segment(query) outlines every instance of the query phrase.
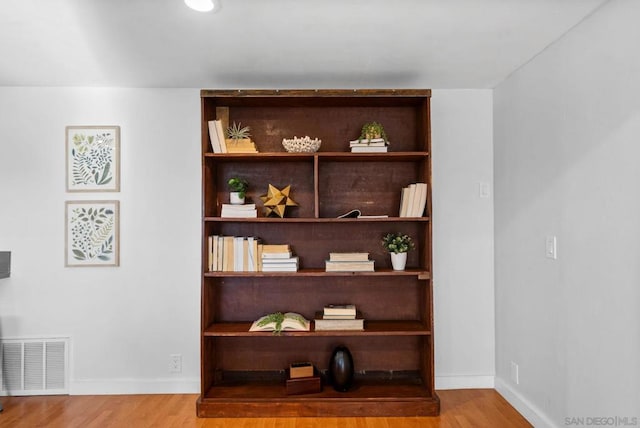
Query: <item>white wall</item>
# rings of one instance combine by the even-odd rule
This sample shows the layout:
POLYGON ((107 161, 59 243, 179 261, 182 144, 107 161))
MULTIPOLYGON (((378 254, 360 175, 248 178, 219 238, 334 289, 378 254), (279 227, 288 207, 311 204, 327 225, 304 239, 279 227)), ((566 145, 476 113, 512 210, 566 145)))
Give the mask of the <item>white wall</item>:
POLYGON ((197 391, 199 387, 199 245, 200 221, 199 94, 197 90, 182 90, 1 88, 0 96, 0 248, 12 251, 12 276, 0 282, 0 329, 3 337, 66 335, 71 337, 71 393, 170 391, 197 391), (65 201, 77 199, 120 199, 121 229, 121 266, 116 268, 64 268, 64 221, 65 201), (119 125, 121 129, 121 193, 65 193, 65 125, 119 125), (169 356, 173 353, 183 354, 183 374, 169 374, 169 356))
POLYGON ((640 197, 640 49, 640 2, 633 0, 612 0, 496 88, 494 95, 496 319, 496 386, 538 426, 595 426, 593 417, 635 417, 640 425, 640 197), (558 260, 545 259, 545 239, 550 234, 558 238, 558 260), (519 385, 510 380, 510 362, 519 364, 519 385), (575 424, 583 417, 583 425, 575 424))
MULTIPOLYGON (((67 335, 72 337, 71 362, 71 394, 98 393, 191 392, 199 391, 200 193, 199 122, 200 110, 198 89, 0 88, 0 248, 13 251, 12 278, 0 281, 0 330, 3 337, 67 335), (120 194, 71 194, 65 192, 64 157, 64 129, 66 125, 121 125, 122 183, 120 194), (64 268, 64 212, 65 200, 94 198, 121 200, 121 266, 116 268, 64 268), (168 373, 169 353, 183 355, 183 374, 168 373)), ((434 91, 432 110, 433 124, 436 357, 436 383, 439 388, 492 386, 494 374, 492 200, 478 198, 478 181, 491 183, 492 136, 491 131, 492 99, 490 90, 472 91, 434 91)))
POLYGON ((436 387, 440 389, 478 387, 493 387, 493 377, 495 372, 493 238, 493 198, 491 194, 493 175, 492 90, 435 90, 432 99, 432 152, 433 176, 434 278, 436 370, 436 387), (489 194, 487 198, 480 198, 480 183, 488 184, 489 194))

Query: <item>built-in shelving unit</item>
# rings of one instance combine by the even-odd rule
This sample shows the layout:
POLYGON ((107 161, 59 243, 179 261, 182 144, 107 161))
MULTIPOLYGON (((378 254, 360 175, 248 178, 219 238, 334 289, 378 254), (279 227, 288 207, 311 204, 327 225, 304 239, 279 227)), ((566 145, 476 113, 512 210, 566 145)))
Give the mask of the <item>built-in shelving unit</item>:
POLYGON ((201 393, 196 406, 200 417, 438 415, 440 402, 434 390, 433 343, 431 180, 430 134, 430 90, 340 90, 262 91, 202 90, 201 94, 202 110, 202 230, 201 393), (210 235, 254 236, 269 244, 289 244, 301 261, 299 272, 209 272, 207 242, 210 235), (365 318, 365 331, 320 331, 286 332, 280 337, 267 332, 248 332, 251 323, 262 315, 278 311, 295 311, 312 320, 325 304, 354 302, 365 318), (356 374, 355 384, 348 392, 336 392, 326 383, 321 393, 290 396, 285 391, 285 369, 294 361, 311 361, 321 372, 327 368, 331 352, 338 345, 346 345, 353 355, 356 374), (240 175, 251 184, 246 198, 262 207, 260 199, 270 183, 280 188, 291 184, 291 196, 299 205, 288 210, 285 218, 220 218, 221 205, 228 202, 227 179, 240 175), (209 140, 208 121, 214 119, 223 110, 230 120, 249 127, 260 154, 213 154, 209 140), (381 121, 391 142, 389 153, 350 154, 348 141, 357 137, 364 122, 381 121), (325 272, 324 264, 330 252, 368 251, 375 262, 375 272, 325 272), (406 271, 392 271, 389 256, 379 243, 387 232, 403 232, 413 237, 417 248, 409 253, 406 271), (413 182, 427 182, 428 192, 425 215, 416 218, 398 217, 401 189, 413 182), (319 151, 311 154, 285 153, 281 139, 306 135, 323 140, 319 151), (389 218, 335 218, 355 208, 369 215, 387 214, 389 218))

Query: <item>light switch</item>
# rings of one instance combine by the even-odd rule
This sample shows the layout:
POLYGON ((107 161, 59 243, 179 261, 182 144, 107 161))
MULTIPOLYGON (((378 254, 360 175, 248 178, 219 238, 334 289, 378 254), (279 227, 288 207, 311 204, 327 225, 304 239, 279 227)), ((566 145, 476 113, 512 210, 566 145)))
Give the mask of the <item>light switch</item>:
POLYGON ((489 198, 490 196, 490 187, 489 183, 483 182, 479 182, 479 194, 480 198, 489 198))
POLYGON ((556 236, 547 236, 546 239, 546 249, 545 254, 546 252, 546 258, 557 259, 557 240, 556 236))

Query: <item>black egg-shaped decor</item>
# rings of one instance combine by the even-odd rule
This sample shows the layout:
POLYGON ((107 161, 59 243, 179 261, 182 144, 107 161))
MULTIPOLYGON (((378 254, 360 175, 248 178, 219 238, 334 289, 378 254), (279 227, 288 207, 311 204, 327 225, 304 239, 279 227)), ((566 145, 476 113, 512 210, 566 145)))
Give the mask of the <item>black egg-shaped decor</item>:
POLYGON ((343 346, 337 346, 333 352, 329 364, 329 376, 331 384, 336 391, 345 392, 352 386, 354 375, 354 368, 353 359, 351 354, 347 347, 343 346))

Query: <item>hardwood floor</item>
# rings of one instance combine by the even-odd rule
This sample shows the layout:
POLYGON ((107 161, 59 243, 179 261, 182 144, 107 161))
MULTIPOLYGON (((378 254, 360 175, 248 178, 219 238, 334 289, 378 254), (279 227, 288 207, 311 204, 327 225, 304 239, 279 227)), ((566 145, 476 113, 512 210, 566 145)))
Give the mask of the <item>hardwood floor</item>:
POLYGON ((529 423, 493 389, 478 390, 447 390, 438 392, 441 400, 441 413, 440 417, 316 418, 257 418, 197 419, 195 409, 196 395, 136 395, 9 397, 0 397, 4 410, 0 415, 0 427, 22 428, 31 427, 65 428, 70 427, 122 427, 143 428, 147 427, 178 428, 317 428, 457 428, 480 427, 494 428, 531 427, 529 423))

